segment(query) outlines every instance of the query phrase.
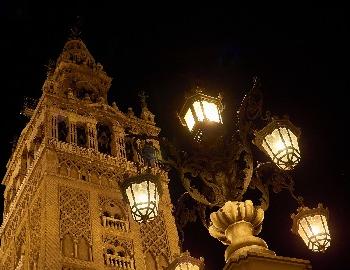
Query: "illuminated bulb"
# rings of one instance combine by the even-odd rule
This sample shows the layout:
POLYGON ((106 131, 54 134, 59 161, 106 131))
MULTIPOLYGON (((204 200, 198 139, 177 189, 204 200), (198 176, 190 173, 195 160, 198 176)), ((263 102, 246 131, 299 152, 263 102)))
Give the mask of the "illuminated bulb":
POLYGON ((277 141, 276 141, 273 147, 277 152, 279 152, 283 150, 285 150, 285 146, 283 142, 284 141, 279 140, 277 141))

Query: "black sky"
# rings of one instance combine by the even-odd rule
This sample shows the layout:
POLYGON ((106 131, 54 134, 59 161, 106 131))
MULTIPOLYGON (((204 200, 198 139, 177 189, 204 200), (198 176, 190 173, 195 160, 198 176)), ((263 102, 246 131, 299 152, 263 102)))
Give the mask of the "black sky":
MULTIPOLYGON (((130 105, 138 111, 137 93, 144 89, 150 96, 149 103, 164 136, 175 138, 181 127, 176 117, 176 111, 181 107, 185 91, 198 83, 207 88, 211 94, 223 93, 227 111, 233 113, 249 86, 254 75, 261 76, 266 108, 277 114, 288 114, 292 122, 302 129, 301 147, 302 160, 294 173, 297 192, 303 195, 311 207, 322 201, 330 210, 331 248, 324 254, 314 254, 308 251, 300 239, 290 233, 291 221, 289 216, 298 206, 284 193, 272 195, 271 206, 267 212, 261 236, 278 255, 309 259, 316 270, 340 268, 345 261, 347 242, 349 238, 348 228, 349 164, 348 114, 349 68, 349 25, 346 8, 307 8, 299 7, 240 9, 228 6, 190 9, 185 6, 148 6, 138 7, 104 6, 96 1, 94 5, 72 2, 68 5, 58 2, 49 6, 35 6, 29 2, 16 5, 2 1, 0 5, 1 103, 0 174, 5 175, 6 164, 11 152, 11 142, 24 126, 26 121, 19 113, 25 96, 40 97, 41 87, 46 75, 45 66, 51 58, 56 60, 68 36, 68 30, 78 14, 81 18, 83 39, 90 51, 113 79, 109 97, 110 102, 115 101, 124 112, 130 105)), ((222 269, 224 246, 216 240, 211 238, 202 226, 195 224, 186 229, 184 249, 189 249, 194 256, 205 256, 208 270, 222 269)), ((171 186, 175 190, 179 184, 172 181, 171 186)))

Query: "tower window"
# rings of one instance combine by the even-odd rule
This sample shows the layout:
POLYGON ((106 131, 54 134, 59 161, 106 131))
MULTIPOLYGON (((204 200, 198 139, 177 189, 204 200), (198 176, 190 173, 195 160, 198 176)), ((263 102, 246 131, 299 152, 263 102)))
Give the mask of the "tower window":
POLYGON ((111 143, 112 139, 111 136, 111 132, 109 126, 104 124, 99 123, 97 126, 97 134, 98 148, 99 152, 111 155, 111 143))
POLYGON ((87 136, 86 129, 84 125, 77 125, 76 129, 77 135, 77 145, 82 147, 86 147, 87 145, 87 136))
POLYGON ((60 119, 58 122, 57 126, 58 128, 58 138, 59 140, 64 142, 68 142, 68 138, 69 130, 67 121, 64 119, 60 119))

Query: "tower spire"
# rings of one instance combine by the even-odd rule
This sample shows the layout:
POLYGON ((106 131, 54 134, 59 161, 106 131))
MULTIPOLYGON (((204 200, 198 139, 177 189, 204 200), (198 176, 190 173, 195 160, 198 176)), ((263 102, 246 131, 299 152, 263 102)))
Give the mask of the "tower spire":
POLYGON ((143 89, 142 91, 140 91, 138 95, 140 99, 141 104, 141 108, 145 108, 149 107, 147 105, 146 99, 149 97, 143 89))
POLYGON ((144 90, 140 91, 138 95, 140 99, 141 105, 141 110, 142 108, 141 115, 141 119, 143 119, 153 124, 155 123, 154 121, 154 117, 155 117, 153 113, 149 111, 146 100, 148 98, 148 94, 147 96, 144 90))
POLYGON ((69 40, 80 40, 82 36, 82 30, 81 32, 82 24, 82 20, 80 16, 78 16, 77 15, 76 20, 72 26, 70 28, 69 40))

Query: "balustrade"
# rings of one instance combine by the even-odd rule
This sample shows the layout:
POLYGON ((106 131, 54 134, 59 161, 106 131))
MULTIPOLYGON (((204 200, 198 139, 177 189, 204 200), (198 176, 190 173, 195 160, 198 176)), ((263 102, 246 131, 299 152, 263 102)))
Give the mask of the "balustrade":
POLYGON ((102 224, 104 227, 108 227, 117 229, 123 231, 128 231, 128 222, 123 220, 113 218, 113 217, 102 216, 102 224))
POLYGON ((121 269, 134 270, 134 260, 127 256, 123 257, 122 257, 118 255, 108 254, 106 254, 104 255, 105 259, 105 264, 109 266, 118 267, 118 269, 121 269))

